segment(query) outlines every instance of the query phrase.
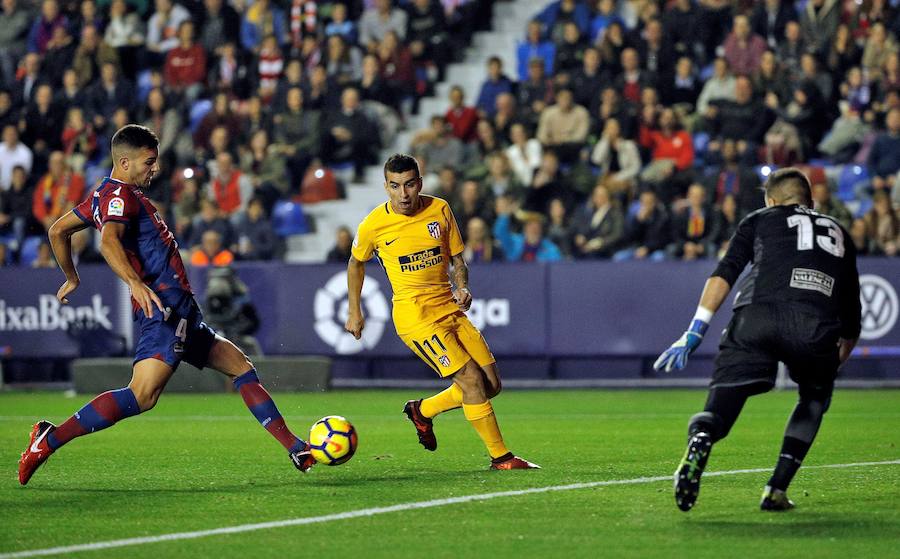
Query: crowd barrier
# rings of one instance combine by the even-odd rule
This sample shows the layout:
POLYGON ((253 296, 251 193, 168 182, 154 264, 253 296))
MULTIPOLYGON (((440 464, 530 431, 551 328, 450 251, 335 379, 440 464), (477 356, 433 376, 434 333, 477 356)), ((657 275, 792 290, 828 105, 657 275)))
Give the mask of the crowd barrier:
MULTIPOLYGON (((693 314, 703 284, 715 263, 703 262, 572 262, 548 264, 502 264, 471 266, 470 279, 474 301, 468 315, 485 336, 508 379, 529 383, 550 379, 578 384, 600 379, 610 384, 631 379, 655 379, 659 385, 701 384, 709 375, 719 336, 730 315, 730 302, 713 320, 707 338, 686 370, 661 377, 649 367, 656 355, 680 335, 693 314)), ((278 263, 246 263, 235 266, 239 277, 246 283, 262 322, 257 337, 265 356, 321 355, 331 359, 335 384, 381 384, 434 377, 433 373, 416 359, 395 335, 391 319, 390 286, 379 264, 369 263, 362 297, 367 326, 359 342, 342 330, 347 311, 345 267, 337 265, 289 265, 278 263)), ((0 269, 0 351, 8 358, 76 358, 84 345, 99 342, 81 328, 79 319, 92 321, 117 334, 127 348, 134 340, 128 291, 104 266, 84 266, 81 270, 82 284, 69 306, 60 306, 53 297, 63 278, 58 270, 0 269)), ((898 292, 900 288, 900 259, 860 259, 863 331, 857 358, 847 364, 846 378, 900 381, 900 338, 898 292)), ((190 269, 190 279, 199 300, 204 301, 206 269, 190 269)))

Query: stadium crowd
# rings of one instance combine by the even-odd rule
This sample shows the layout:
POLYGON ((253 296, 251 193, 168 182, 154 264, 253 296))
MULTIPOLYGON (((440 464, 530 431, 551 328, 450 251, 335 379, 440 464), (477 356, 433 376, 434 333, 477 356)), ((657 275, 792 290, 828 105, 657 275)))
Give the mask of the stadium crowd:
MULTIPOLYGON (((518 47, 516 68, 504 69, 499 58, 489 60, 481 91, 450 90, 450 109, 415 134, 410 149, 422 163, 426 190, 449 200, 465 237, 469 261, 521 261, 596 258, 698 259, 721 255, 739 219, 762 204, 759 184, 773 168, 800 163, 812 178, 817 209, 838 219, 850 232, 860 254, 896 256, 900 242, 900 68, 898 11, 886 0, 726 1, 554 0, 529 22, 518 47)), ((351 0, 343 3, 306 0, 41 0, 2 0, 0 23, 0 265, 54 266, 44 230, 82 198, 110 168, 107 145, 114 130, 128 122, 144 123, 159 135, 162 172, 149 191, 194 265, 226 265, 237 259, 278 259, 284 250, 277 212, 292 210, 288 201, 310 202, 339 195, 336 168, 359 174, 428 93, 475 31, 488 22, 492 0, 351 0)), ((80 261, 99 260, 88 231, 73 241, 80 261)), ((341 228, 329 259, 345 261, 352 234, 341 228)))

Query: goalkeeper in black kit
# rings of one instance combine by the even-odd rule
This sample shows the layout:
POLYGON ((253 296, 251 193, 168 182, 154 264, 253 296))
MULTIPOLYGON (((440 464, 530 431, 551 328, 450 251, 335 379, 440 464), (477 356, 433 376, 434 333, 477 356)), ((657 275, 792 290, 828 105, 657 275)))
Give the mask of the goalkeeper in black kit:
POLYGON ((795 168, 785 168, 772 173, 765 186, 766 207, 748 215, 739 225, 726 253, 705 286, 694 318, 688 330, 654 364, 655 370, 683 369, 690 354, 699 346, 715 311, 719 308, 748 263, 752 266, 738 288, 732 319, 723 333, 705 408, 689 420, 687 450, 675 473, 675 502, 682 511, 690 511, 697 499, 702 474, 714 444, 728 435, 748 397, 769 391, 775 384, 778 362, 783 362, 799 388, 799 400, 788 421, 778 462, 762 496, 761 509, 769 511, 789 510, 795 506, 785 492, 812 445, 831 400, 838 369, 849 357, 861 332, 859 286, 855 248, 849 234, 831 218, 813 211, 810 184, 806 176, 795 168))

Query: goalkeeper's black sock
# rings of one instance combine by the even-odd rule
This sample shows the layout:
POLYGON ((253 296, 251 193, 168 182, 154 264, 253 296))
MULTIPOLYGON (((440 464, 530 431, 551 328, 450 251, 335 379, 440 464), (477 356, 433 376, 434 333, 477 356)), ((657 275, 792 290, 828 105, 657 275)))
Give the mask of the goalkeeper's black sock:
POLYGON ((767 484, 772 488, 786 491, 788 486, 799 469, 811 445, 812 444, 792 437, 786 436, 784 440, 776 467, 773 474, 767 484))
POLYGON ((795 475, 808 452, 816 436, 825 413, 828 409, 830 404, 830 390, 826 392, 808 391, 801 388, 801 396, 787 424, 781 452, 774 472, 768 485, 777 489, 786 490, 795 475))

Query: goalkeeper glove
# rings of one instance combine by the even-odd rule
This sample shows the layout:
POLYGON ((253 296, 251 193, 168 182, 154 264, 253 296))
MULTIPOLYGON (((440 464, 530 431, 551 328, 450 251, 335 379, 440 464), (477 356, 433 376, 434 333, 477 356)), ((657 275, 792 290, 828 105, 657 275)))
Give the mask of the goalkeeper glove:
POLYGON ((708 327, 708 321, 695 316, 688 330, 674 343, 665 351, 661 354, 654 364, 654 369, 658 371, 663 370, 668 373, 674 369, 680 370, 684 368, 687 363, 689 357, 699 346, 708 327))

